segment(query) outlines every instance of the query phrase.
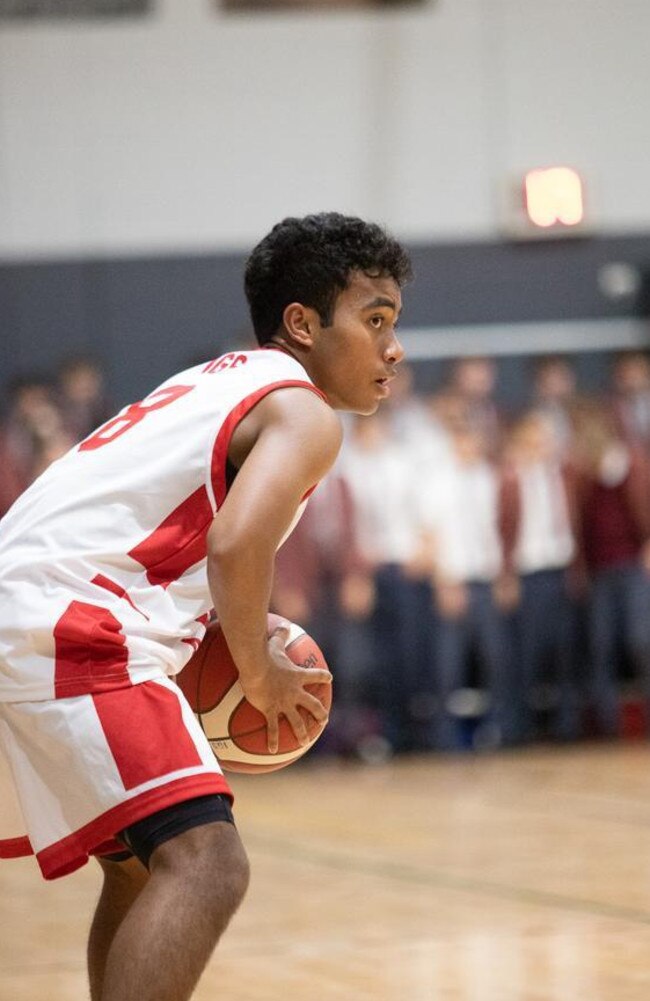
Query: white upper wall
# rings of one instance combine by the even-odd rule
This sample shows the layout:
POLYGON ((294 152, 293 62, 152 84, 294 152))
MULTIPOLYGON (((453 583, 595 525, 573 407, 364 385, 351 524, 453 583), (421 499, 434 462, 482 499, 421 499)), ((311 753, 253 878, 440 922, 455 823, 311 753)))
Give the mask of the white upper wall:
POLYGON ((0 26, 0 258, 237 249, 251 245, 281 216, 333 208, 385 221, 399 236, 418 241, 495 238, 499 231, 499 185, 529 167, 562 162, 578 167, 586 179, 594 221, 599 232, 650 230, 650 130, 648 126, 650 3, 636 0, 440 0, 395 12, 347 12, 233 16, 220 11, 215 0, 154 0, 154 16, 131 21, 0 26))

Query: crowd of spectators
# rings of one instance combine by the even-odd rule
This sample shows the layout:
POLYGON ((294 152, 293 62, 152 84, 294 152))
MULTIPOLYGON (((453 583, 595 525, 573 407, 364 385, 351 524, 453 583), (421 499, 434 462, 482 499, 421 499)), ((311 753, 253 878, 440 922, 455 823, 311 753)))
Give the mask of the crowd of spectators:
POLYGON ((527 406, 517 414, 504 414, 493 397, 498 363, 488 358, 456 359, 444 387, 429 395, 414 392, 407 369, 397 380, 390 400, 374 417, 352 419, 338 465, 315 493, 303 519, 278 556, 274 600, 276 610, 304 624, 320 642, 335 674, 336 698, 324 748, 369 757, 411 751, 456 751, 521 745, 540 740, 568 741, 645 733, 650 694, 650 360, 640 351, 613 358, 609 388, 597 398, 580 395, 569 355, 536 361, 527 406))
POLYGON ((7 389, 0 427, 0 518, 19 495, 48 465, 111 416, 112 406, 106 394, 104 374, 101 365, 91 357, 80 355, 66 359, 54 377, 37 371, 26 373, 11 381, 7 389))
MULTIPOLYGON (((347 437, 337 465, 316 490, 301 521, 278 555, 272 608, 308 629, 319 642, 334 673, 336 693, 331 723, 318 746, 323 753, 356 754, 369 760, 407 751, 456 751, 514 746, 544 739, 567 741, 647 733, 650 702, 650 361, 643 352, 628 352, 613 359, 609 389, 596 398, 579 394, 570 356, 543 357, 535 363, 527 405, 517 414, 505 414, 494 397, 498 363, 486 357, 451 361, 446 384, 430 394, 415 391, 407 365, 393 384, 391 397, 373 417, 347 418, 347 437)), ((69 358, 53 380, 31 373, 11 383, 0 429, 0 516, 45 467, 113 414, 100 365, 90 357, 69 358)))

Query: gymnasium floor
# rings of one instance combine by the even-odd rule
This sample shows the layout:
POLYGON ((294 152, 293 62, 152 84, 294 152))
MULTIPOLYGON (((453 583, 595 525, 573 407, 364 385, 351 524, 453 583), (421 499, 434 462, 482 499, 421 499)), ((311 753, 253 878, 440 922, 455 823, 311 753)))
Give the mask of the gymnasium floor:
MULTIPOLYGON (((238 822, 253 862, 251 891, 197 989, 196 1001, 335 1001, 646 1001, 650 995, 650 750, 643 744, 531 751, 471 758, 404 759, 377 768, 312 761, 268 776, 234 776, 238 822)), ((99 880, 95 865, 53 884, 42 883, 32 861, 1 862, 0 1000, 8 1001, 77 1001, 85 997, 84 938, 99 880)))

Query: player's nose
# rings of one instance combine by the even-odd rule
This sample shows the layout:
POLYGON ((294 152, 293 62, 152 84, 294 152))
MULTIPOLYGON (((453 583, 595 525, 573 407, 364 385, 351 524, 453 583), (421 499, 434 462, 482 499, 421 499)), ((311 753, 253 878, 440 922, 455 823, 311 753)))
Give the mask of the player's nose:
POLYGON ((405 353, 403 348, 394 331, 391 338, 391 339, 384 352, 384 360, 388 363, 393 365, 399 363, 403 358, 405 353))

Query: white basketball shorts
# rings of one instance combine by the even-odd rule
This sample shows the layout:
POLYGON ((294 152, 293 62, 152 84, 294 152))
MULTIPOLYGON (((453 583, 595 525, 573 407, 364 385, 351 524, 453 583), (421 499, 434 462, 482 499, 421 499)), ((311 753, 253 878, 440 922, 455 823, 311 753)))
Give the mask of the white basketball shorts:
POLYGON ((35 854, 45 879, 58 878, 84 865, 90 857, 125 849, 116 839, 117 833, 141 819, 178 802, 210 794, 232 795, 217 761, 189 705, 175 683, 162 675, 159 679, 96 694, 46 701, 0 704, 0 746, 8 760, 28 835, 0 841, 0 859, 35 854))

